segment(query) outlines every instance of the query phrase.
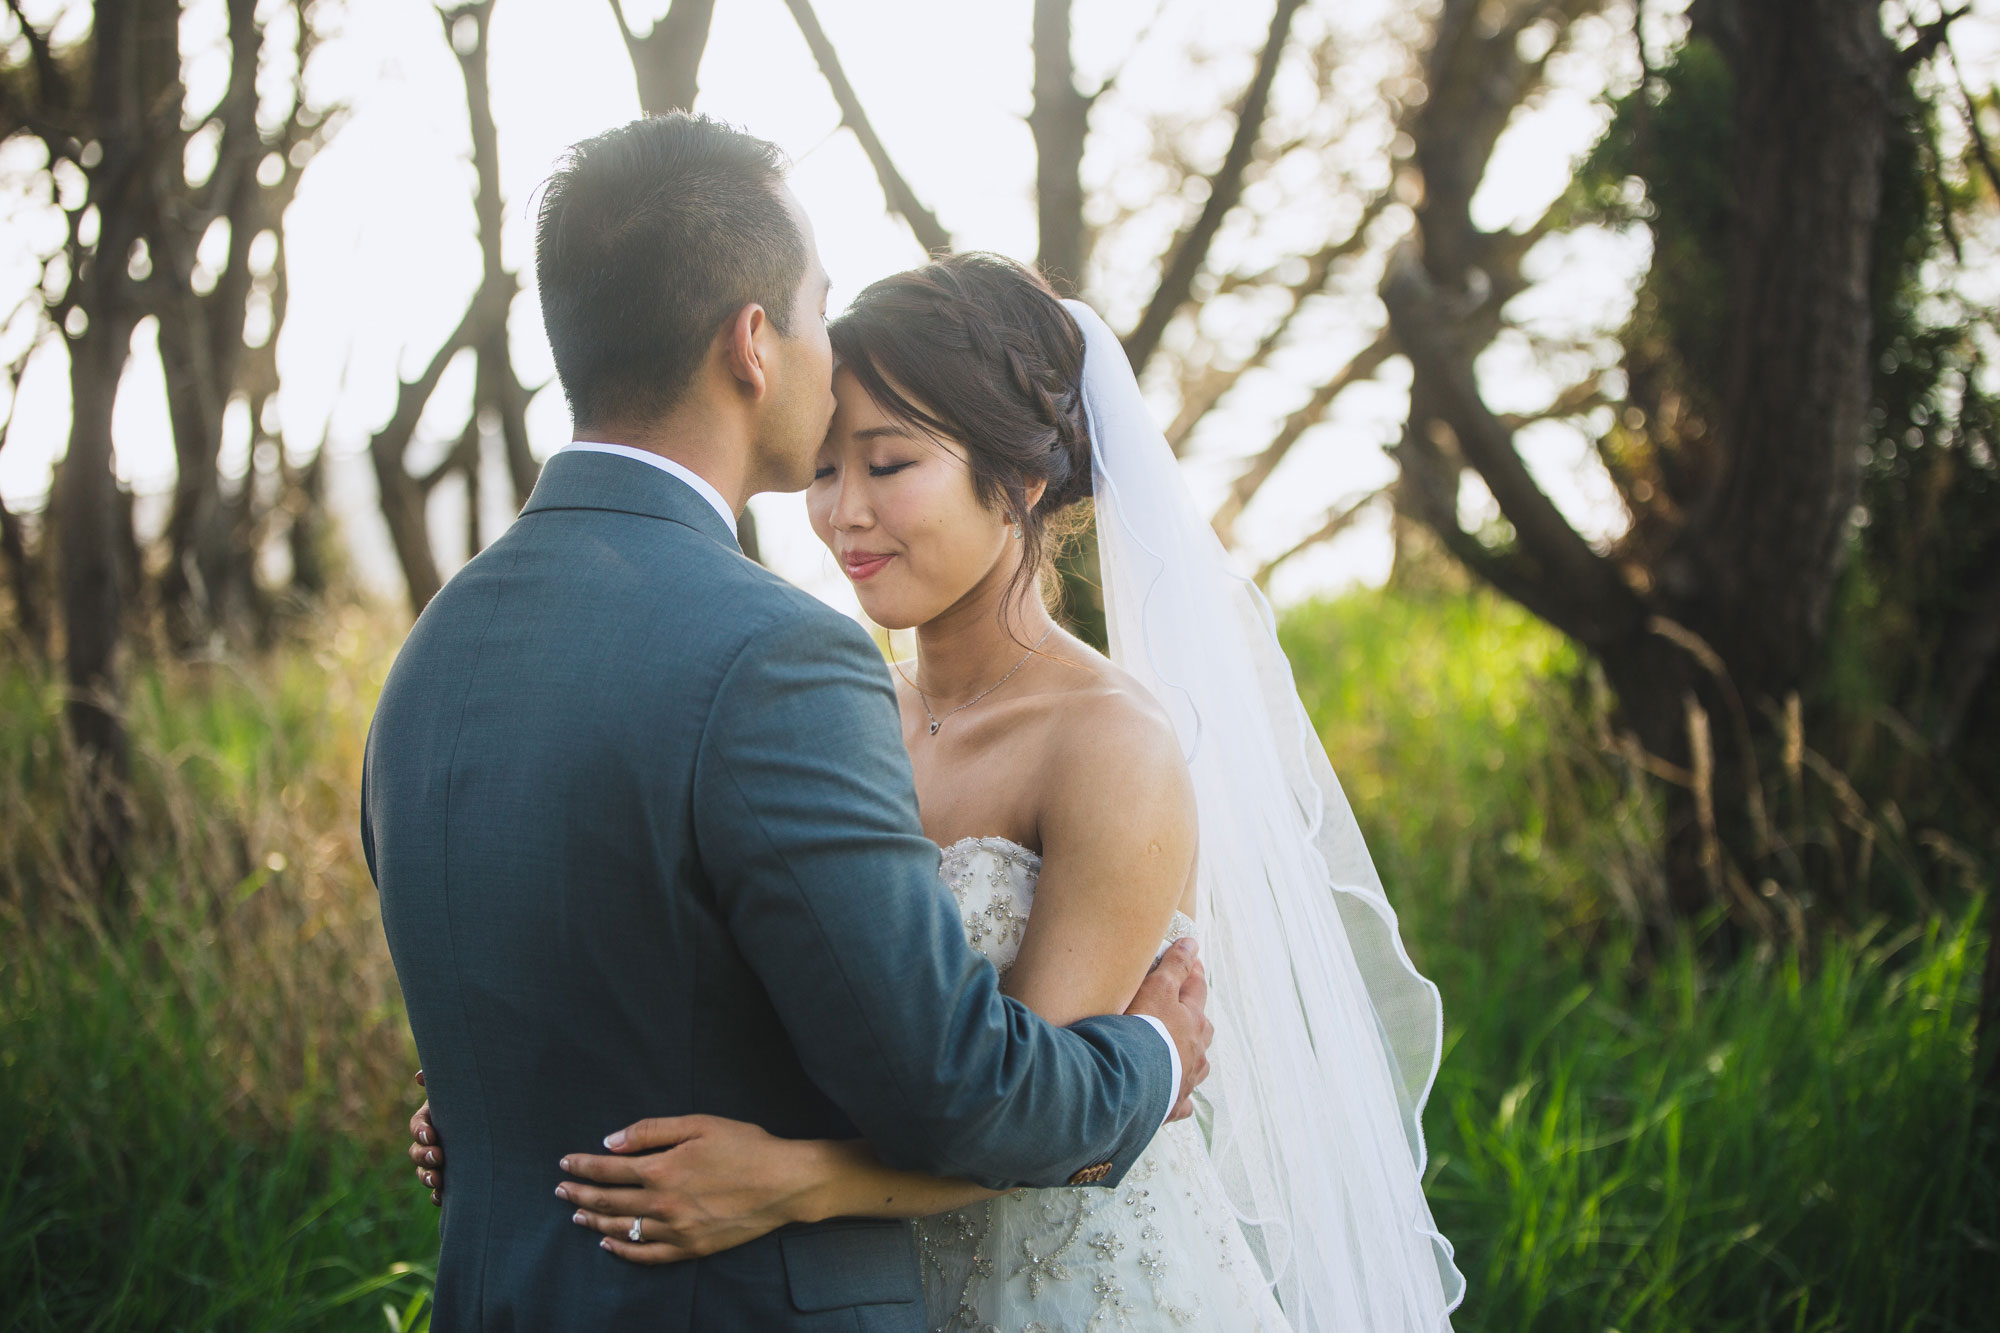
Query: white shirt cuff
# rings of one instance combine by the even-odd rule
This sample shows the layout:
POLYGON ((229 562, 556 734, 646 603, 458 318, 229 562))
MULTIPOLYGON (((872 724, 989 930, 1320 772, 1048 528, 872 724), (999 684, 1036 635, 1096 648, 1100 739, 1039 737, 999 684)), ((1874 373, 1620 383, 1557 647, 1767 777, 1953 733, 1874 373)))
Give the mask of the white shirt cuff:
POLYGON ((1171 1078, 1169 1100, 1161 1118, 1161 1125, 1165 1124, 1179 1097, 1183 1073, 1181 1058, 1176 1045, 1163 1022, 1153 1015, 1141 1014, 1134 1016, 1151 1025, 1158 1033, 1167 1046, 1171 1067, 1171 1078))

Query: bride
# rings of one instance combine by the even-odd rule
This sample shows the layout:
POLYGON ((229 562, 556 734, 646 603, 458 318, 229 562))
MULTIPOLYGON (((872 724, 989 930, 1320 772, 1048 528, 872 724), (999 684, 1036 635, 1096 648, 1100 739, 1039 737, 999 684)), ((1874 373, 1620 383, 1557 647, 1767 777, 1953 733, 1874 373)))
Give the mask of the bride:
MULTIPOLYGON (((929 1326, 940 1330, 1291 1329, 1367 1331, 1446 1329, 1464 1286, 1422 1195, 1422 1105, 1439 1058, 1437 993, 1411 966, 1356 825, 1298 700, 1261 595, 1230 573, 1143 402, 1115 334, 1083 304, 1059 301, 1037 275, 999 256, 961 253, 873 284, 832 327, 837 407, 807 500, 812 522, 876 624, 916 630, 916 660, 896 665, 902 720, 927 833, 944 848, 941 870, 972 942, 1000 971, 1004 989, 1055 1024, 1122 1010, 1163 948, 1187 933, 1203 939, 1215 1066, 1191 1117, 1167 1123, 1115 1192, 1086 1186, 1005 1193, 883 1168, 862 1143, 783 1141, 743 1123, 694 1115, 632 1125, 613 1154, 569 1156, 561 1194, 610 1252, 650 1264, 726 1249, 788 1223, 851 1215, 913 1218, 929 1326), (1111 658, 1056 625, 1043 600, 1053 554, 1094 495, 1111 658), (638 1216, 667 1239, 632 1242, 638 1216)), ((441 1148, 421 1112, 412 1154, 433 1190, 441 1183, 441 1148)))

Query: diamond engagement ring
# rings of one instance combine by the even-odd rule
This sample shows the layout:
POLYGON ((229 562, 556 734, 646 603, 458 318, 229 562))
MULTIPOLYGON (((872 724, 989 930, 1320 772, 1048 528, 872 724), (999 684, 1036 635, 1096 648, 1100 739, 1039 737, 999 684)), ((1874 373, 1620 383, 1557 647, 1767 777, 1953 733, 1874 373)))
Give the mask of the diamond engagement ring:
POLYGON ((633 1217, 627 1238, 632 1242, 637 1243, 642 1240, 641 1229, 641 1218, 633 1217))

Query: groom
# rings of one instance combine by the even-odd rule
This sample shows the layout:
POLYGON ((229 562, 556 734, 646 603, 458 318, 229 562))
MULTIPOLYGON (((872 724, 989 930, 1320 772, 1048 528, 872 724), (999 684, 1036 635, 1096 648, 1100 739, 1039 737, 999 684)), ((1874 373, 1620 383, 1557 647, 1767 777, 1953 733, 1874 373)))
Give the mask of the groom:
POLYGON ((998 991, 993 970, 967 943, 920 826, 892 688, 879 652, 861 628, 741 556, 733 518, 753 492, 803 489, 832 411, 825 275, 774 148, 713 121, 679 114, 636 122, 578 145, 548 185, 537 226, 537 268, 545 323, 577 438, 548 462, 518 522, 446 585, 417 621, 384 686, 365 757, 361 832, 436 1116, 451 1145, 433 1328, 918 1330, 924 1313, 911 1230, 901 1222, 851 1219, 788 1228, 711 1258, 649 1268, 610 1257, 555 1196, 561 1155, 642 1117, 711 1112, 798 1138, 867 1138, 884 1163, 1004 1187, 1116 1182, 1206 1069, 1202 984, 1184 952, 1169 953, 1124 1015, 1053 1028, 998 991))

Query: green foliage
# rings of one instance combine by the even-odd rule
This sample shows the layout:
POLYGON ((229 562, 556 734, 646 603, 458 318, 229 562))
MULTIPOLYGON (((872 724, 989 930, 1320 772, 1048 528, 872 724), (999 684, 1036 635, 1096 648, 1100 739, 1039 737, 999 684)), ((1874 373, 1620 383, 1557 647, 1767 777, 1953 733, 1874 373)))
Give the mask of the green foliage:
MULTIPOLYGON (((1294 610, 1281 626, 1303 693, 1366 828, 1415 958, 1445 994, 1448 1052, 1430 1104, 1431 1199, 1472 1287, 1454 1326, 1466 1330, 1967 1329, 1983 1326, 1976 1263, 2000 1232, 1993 1155, 1971 1139, 1970 1011, 1981 959, 1977 916, 1826 940, 1811 957, 1753 956, 1715 971, 1683 940, 1643 967, 1628 904, 1656 860, 1653 793, 1601 750, 1602 697, 1573 648, 1520 609, 1489 595, 1366 592, 1294 610)), ((0 849, 8 887, 0 924, 0 1329, 424 1327, 435 1218, 402 1157, 411 1057, 353 827, 358 747, 393 631, 350 618, 330 626, 326 643, 241 670, 150 669, 134 690, 140 915, 113 931, 81 902, 59 841, 57 696, 48 680, 12 667, 0 673, 0 849)))
POLYGON ((421 1323, 436 1217, 396 1152, 415 1089, 407 1082, 414 1062, 354 838, 354 763, 372 689, 365 626, 347 625, 322 650, 281 657, 256 670, 148 668, 133 683, 135 916, 107 922, 74 876, 65 846, 59 694, 43 675, 10 665, 0 676, 0 879, 0 1213, 0 1329, 354 1328, 387 1302, 399 1327, 421 1323))
POLYGON ((1530 897, 1516 906, 1545 916, 1550 929, 1596 934, 1628 902, 1635 903, 1655 872, 1647 849, 1656 833, 1656 816, 1639 791, 1623 789, 1613 771, 1590 757, 1578 731, 1582 663, 1575 646, 1516 604, 1494 597, 1444 592, 1360 595, 1302 608, 1286 617, 1280 632, 1307 710, 1314 719, 1361 822, 1385 883, 1423 886, 1422 892, 1397 898, 1408 936, 1434 939, 1494 891, 1496 866, 1516 870, 1530 897), (1421 799, 1409 800, 1411 776, 1421 774, 1421 799), (1553 854, 1558 847, 1580 853, 1567 859, 1553 854))
POLYGON ((1975 914, 1884 937, 1880 925, 1826 942, 1819 956, 1759 955, 1710 973, 1687 938, 1647 969, 1628 965, 1643 950, 1620 902, 1653 859, 1657 825, 1645 788, 1620 781, 1587 715, 1603 703, 1581 684, 1575 651, 1522 610, 1492 597, 1356 595, 1294 610, 1282 627, 1309 708, 1353 800, 1417 961, 1444 993, 1448 1050, 1428 1113, 1432 1203, 1471 1287, 1454 1327, 1465 1330, 1968 1329, 1984 1326, 1977 1246, 2000 1232, 2000 1190, 1991 1153, 1972 1138, 1971 1047, 1983 932, 1975 914))

